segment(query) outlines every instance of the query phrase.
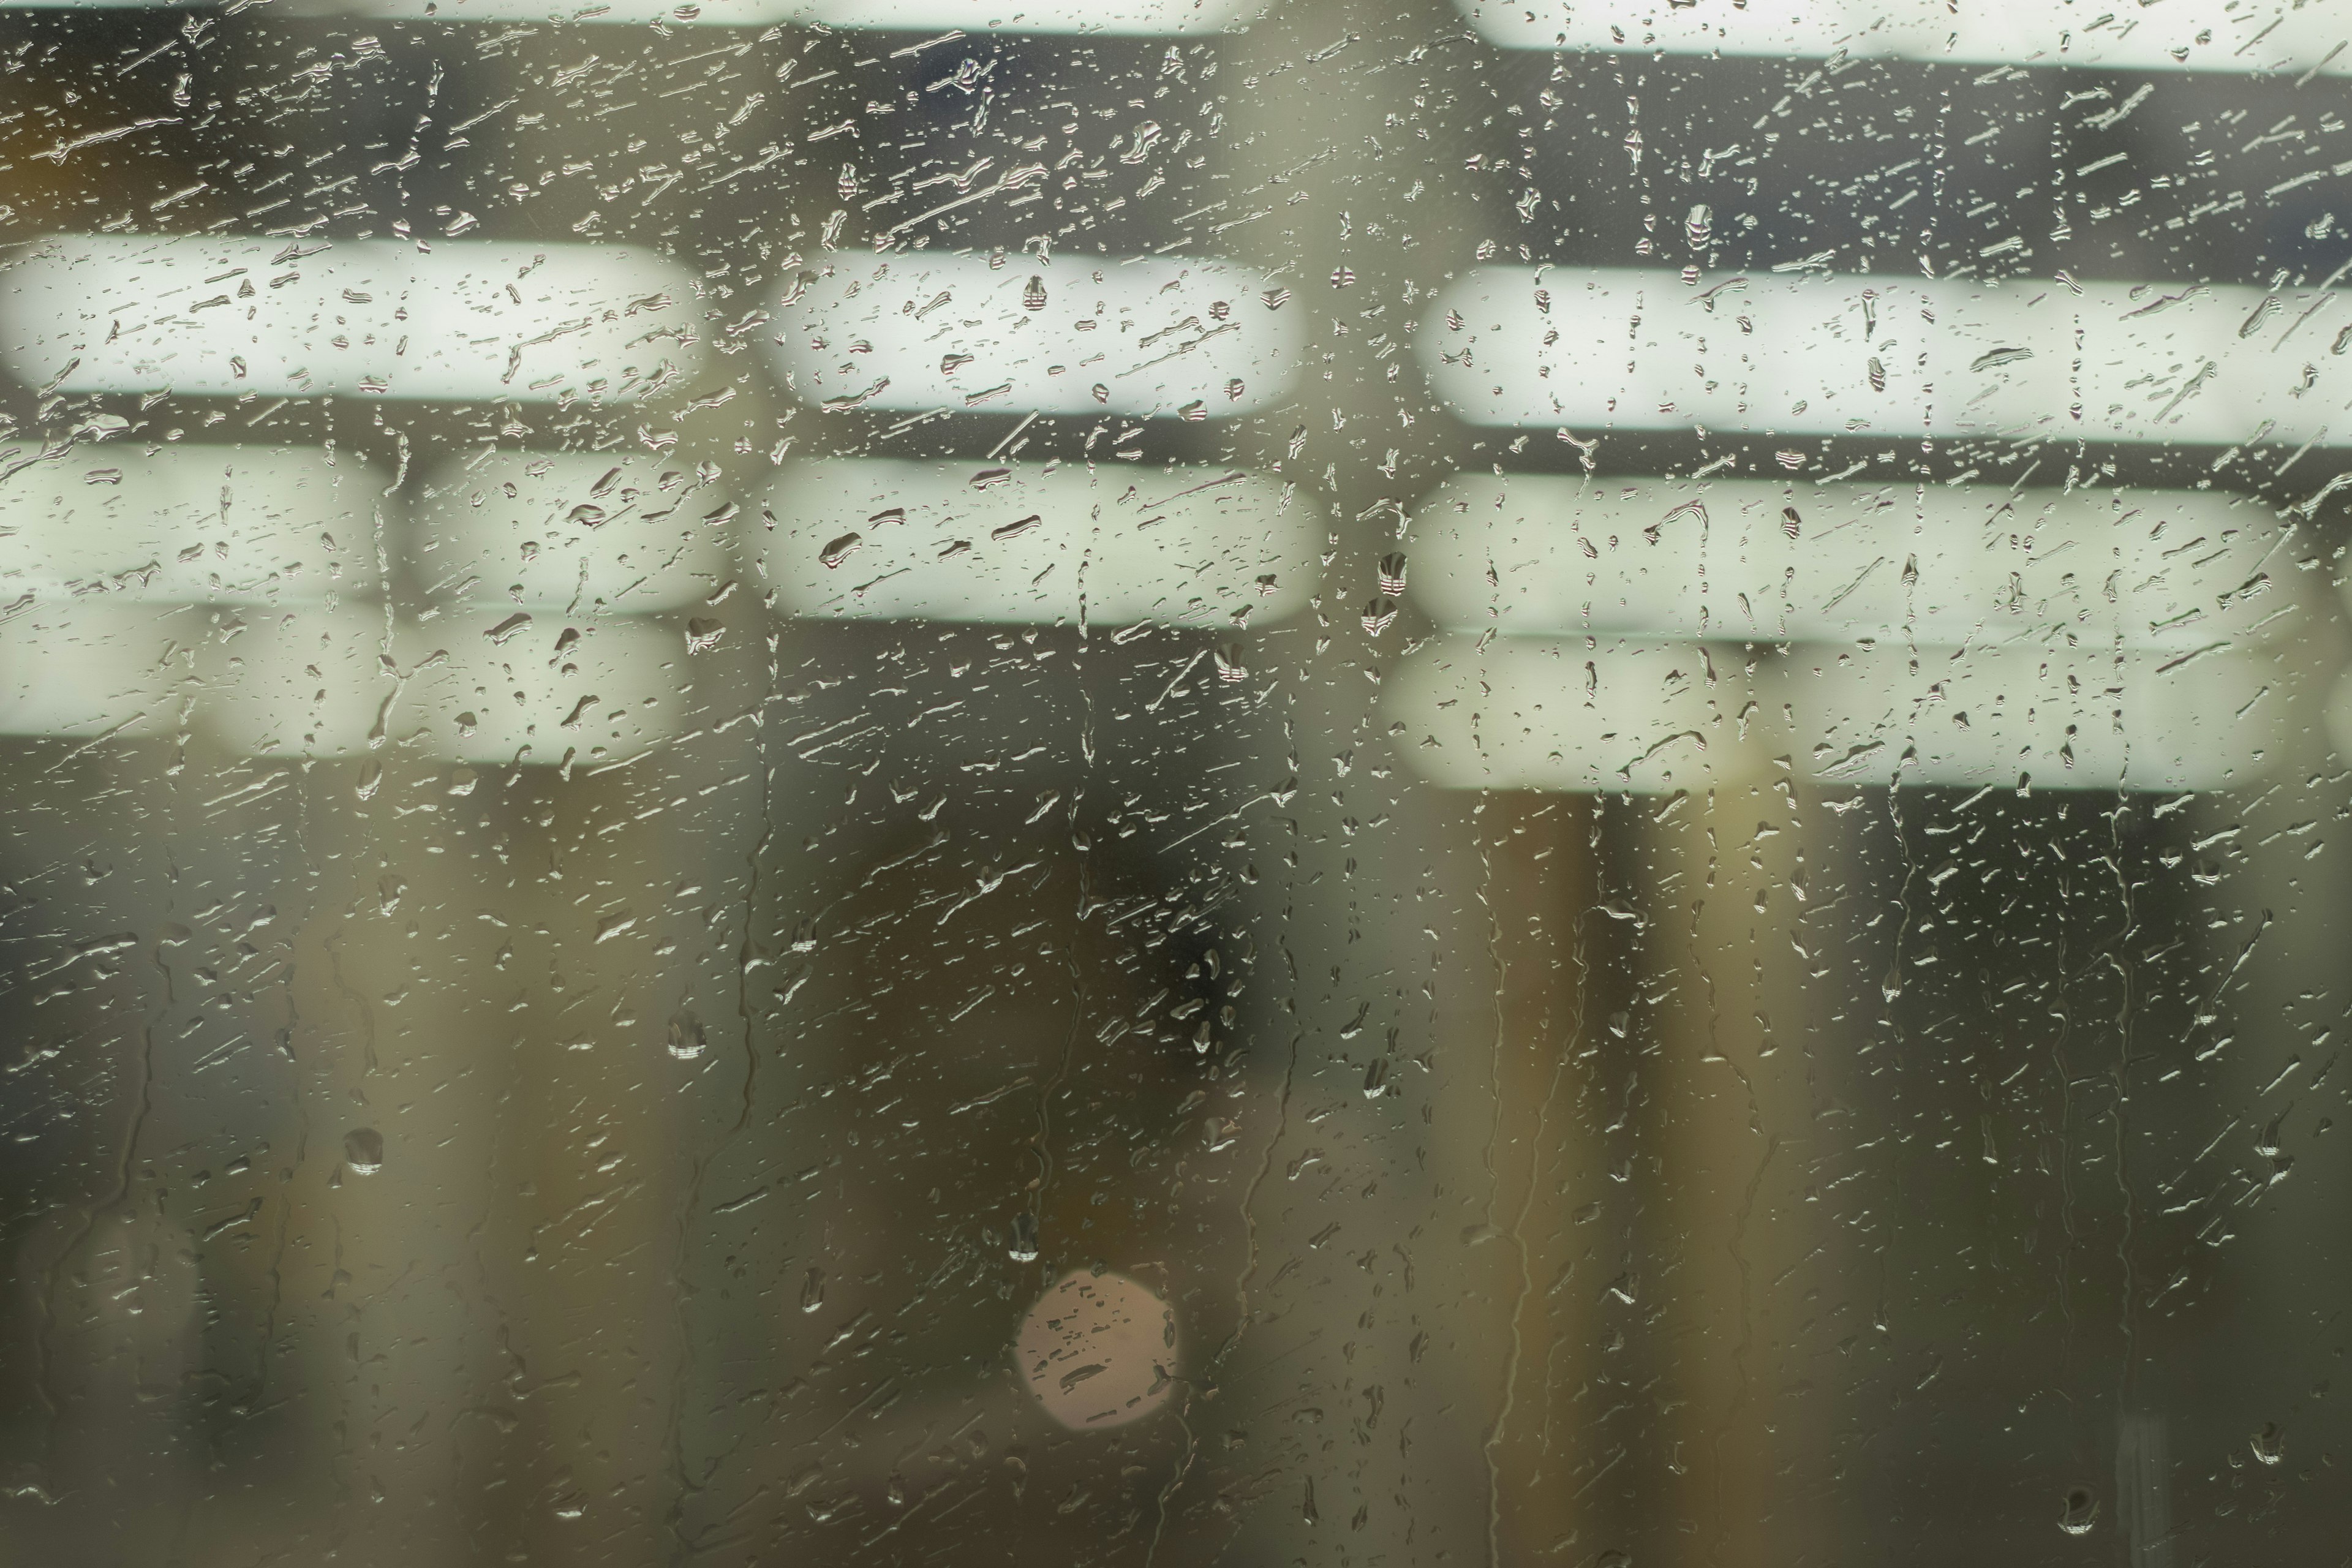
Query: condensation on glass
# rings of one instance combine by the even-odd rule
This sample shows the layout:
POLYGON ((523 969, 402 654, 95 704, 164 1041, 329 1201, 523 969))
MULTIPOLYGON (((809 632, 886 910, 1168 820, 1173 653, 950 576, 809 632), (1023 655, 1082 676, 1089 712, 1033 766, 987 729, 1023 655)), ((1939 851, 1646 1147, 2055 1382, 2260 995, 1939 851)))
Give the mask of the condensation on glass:
POLYGON ((76 1564, 1451 1564, 1759 1568, 1863 1563, 2331 1564, 2346 1549, 2352 1179, 2345 1147, 2352 447, 2352 14, 2301 0, 277 0, 120 5, 0 5, 0 1542, 9 1561, 76 1564))

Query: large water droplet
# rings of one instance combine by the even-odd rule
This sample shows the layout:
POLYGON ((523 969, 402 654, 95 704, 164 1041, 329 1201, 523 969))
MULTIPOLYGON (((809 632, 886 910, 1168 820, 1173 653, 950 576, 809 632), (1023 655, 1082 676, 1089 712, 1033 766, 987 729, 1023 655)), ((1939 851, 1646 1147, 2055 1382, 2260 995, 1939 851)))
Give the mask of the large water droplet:
POLYGON ((373 1174, 381 1169, 384 1155, 384 1143, 380 1132, 371 1128, 360 1128, 347 1132, 344 1142, 347 1164, 357 1174, 373 1174))

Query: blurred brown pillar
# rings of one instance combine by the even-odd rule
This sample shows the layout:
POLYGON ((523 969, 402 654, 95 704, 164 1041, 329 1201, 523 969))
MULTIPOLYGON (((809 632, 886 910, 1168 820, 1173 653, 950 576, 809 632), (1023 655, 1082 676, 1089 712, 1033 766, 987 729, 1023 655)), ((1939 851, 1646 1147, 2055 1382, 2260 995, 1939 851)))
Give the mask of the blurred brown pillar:
POLYGON ((1654 1276, 1633 1289, 1653 1316, 1670 1504, 1664 1511, 1679 1540, 1665 1561, 1736 1568, 1811 1561, 1826 1534, 1827 1518, 1809 1506, 1811 1458, 1826 1447, 1815 1407, 1806 1401, 1808 1294, 1827 1256, 1811 1196, 1814 1069, 1801 1021, 1805 975, 1801 899, 1809 838, 1822 830, 1792 784, 1726 779, 1646 832, 1645 983, 1658 1001, 1654 1054, 1643 1066, 1654 1089, 1657 1163, 1637 1173, 1654 1212, 1654 1276))
POLYGON ((1612 1224, 1593 1223, 1609 1205, 1598 1110, 1605 1097, 1594 1043, 1612 1008, 1620 964, 1605 961, 1617 934, 1597 911, 1595 806, 1588 797, 1507 793, 1483 798, 1475 828, 1494 997, 1488 1221, 1484 1244, 1502 1250, 1482 1349, 1490 1403, 1485 1445, 1492 1488, 1489 1545, 1496 1563, 1528 1562, 1553 1552, 1571 1563, 1591 1558, 1614 1528, 1610 1495, 1591 1484, 1608 1468, 1589 1371, 1603 1326, 1593 1307, 1607 1277, 1612 1224))

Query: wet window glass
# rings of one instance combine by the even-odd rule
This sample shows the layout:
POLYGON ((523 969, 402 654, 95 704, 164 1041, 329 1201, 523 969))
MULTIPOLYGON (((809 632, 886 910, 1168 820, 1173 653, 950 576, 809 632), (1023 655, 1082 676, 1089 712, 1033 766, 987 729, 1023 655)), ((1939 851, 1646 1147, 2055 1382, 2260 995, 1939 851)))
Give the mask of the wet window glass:
POLYGON ((1449 1564, 1728 1568, 1853 1563, 2333 1564, 2345 1552, 2352 1188, 2345 1112, 2352 795, 2352 12, 2314 0, 254 0, 161 5, 0 2, 0 1539, 10 1560, 71 1564, 1449 1564))

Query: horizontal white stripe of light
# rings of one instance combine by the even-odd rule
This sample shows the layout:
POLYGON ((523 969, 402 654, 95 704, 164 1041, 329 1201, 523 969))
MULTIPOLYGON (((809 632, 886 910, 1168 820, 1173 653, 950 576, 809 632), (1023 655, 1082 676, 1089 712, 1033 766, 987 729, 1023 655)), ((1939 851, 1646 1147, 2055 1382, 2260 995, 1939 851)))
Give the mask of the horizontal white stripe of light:
POLYGON ((241 753, 279 756, 354 755, 374 748, 380 723, 383 743, 394 751, 478 763, 559 764, 571 755, 586 765, 627 756, 682 730, 688 656, 683 637, 674 629, 625 617, 575 621, 543 616, 512 630, 496 615, 453 616, 396 629, 392 656, 400 674, 383 668, 381 623, 349 615, 300 616, 253 629, 231 646, 242 660, 199 709, 221 743, 241 753))
POLYGON ((375 518, 391 474, 347 455, 331 458, 320 447, 171 446, 151 452, 136 447, 78 447, 62 461, 31 465, 0 486, 0 600, 100 595, 148 601, 299 602, 379 591, 375 518))
POLYGON ((1444 289, 1420 333, 1425 368, 1438 395, 1472 424, 1567 427, 1581 438, 1603 429, 1705 428, 1796 436, 1857 433, 1873 439, 1963 434, 2213 444, 2266 438, 2291 444, 2352 428, 2352 362, 2329 351, 2352 321, 2346 292, 2175 284, 2008 282, 1869 276, 1711 275, 1694 286, 1662 269, 1476 268, 1444 289))
MULTIPOLYGON (((816 23, 841 28, 937 32, 959 28, 971 33, 1148 35, 1213 32, 1230 26, 1250 11, 1240 0, 1113 0, 1097 6, 1059 0, 1024 4, 1017 0, 976 4, 970 0, 824 0, 813 5, 782 0, 619 0, 601 6, 593 0, 438 0, 428 19, 441 21, 542 21, 551 16, 593 24, 665 24, 751 27, 816 23)), ((383 18, 428 20, 427 0, 364 0, 332 9, 383 18)))
POLYGON ((1385 682, 1387 717, 1406 726, 1395 739, 1421 775, 1446 787, 1641 793, 1704 788, 1714 777, 1739 777, 1753 766, 1743 750, 1742 724, 1754 722, 1738 654, 1691 643, 1620 644, 1589 653, 1578 645, 1497 638, 1480 651, 1473 638, 1442 638, 1419 651, 1385 682))
POLYGON ((1702 0, 1694 5, 1651 0, 1630 5, 1563 0, 1513 4, 1501 0, 1457 0, 1458 6, 1488 42, 1517 48, 1788 58, 1892 58, 1982 65, 2068 66, 2084 68, 2251 72, 2352 69, 2345 55, 2327 58, 2344 36, 2340 16, 2333 7, 2283 0, 2179 0, 2158 6, 2057 4, 2053 0, 1976 0, 1956 6, 1944 0, 1702 0))
MULTIPOLYGON (((784 0, 624 0, 602 5, 591 0, 364 0, 344 5, 327 0, 292 5, 279 0, 280 14, 362 16, 387 19, 467 22, 567 20, 583 23, 645 26, 649 23, 749 27, 819 23, 838 28, 1036 34, 1152 35, 1203 33, 1229 29, 1253 11, 1240 0, 1115 0, 1095 6, 1057 0, 1043 4, 973 4, 969 0, 825 0, 814 5, 784 0)), ((0 10, 167 9, 210 8, 206 0, 0 0, 0 10)))
POLYGON ((652 252, 617 247, 439 241, 429 250, 393 241, 352 241, 295 247, 278 240, 59 234, 45 237, 0 278, 0 358, 22 383, 66 391, 287 395, 364 394, 407 399, 550 401, 573 397, 625 402, 667 366, 690 373, 700 358, 676 337, 694 326, 696 295, 688 274, 652 252))
POLYGON ((2287 647, 2187 658, 2154 653, 2067 656, 2019 647, 1978 651, 1923 650, 1915 668, 1904 649, 1883 647, 1865 655, 1824 647, 1793 649, 1765 689, 1768 704, 1788 703, 1796 717, 1797 763, 1819 779, 1845 782, 2015 785, 2022 776, 2036 789, 2221 789, 2252 785, 2282 768, 2324 758, 2329 748, 2319 721, 2326 686, 2287 647))
POLYGON ((1299 609, 1317 586, 1324 513, 1313 496, 1288 495, 1274 480, 1236 470, 1202 468, 1069 467, 834 458, 787 468, 770 498, 777 526, 765 547, 779 608, 800 616, 1048 624, 1086 620, 1096 626, 1150 619, 1163 624, 1231 630, 1234 611, 1268 622, 1299 609))
POLYGON ((1608 480, 1553 476, 1459 474, 1414 508, 1409 593, 1436 621, 1457 629, 1523 636, 1582 633, 1780 641, 1880 639, 1954 645, 2021 641, 2183 650, 2239 636, 2301 635, 2306 625, 2292 606, 2315 584, 2295 563, 2310 550, 2281 551, 2282 526, 2268 510, 2221 491, 2012 491, 2006 487, 1608 480))
POLYGON ((1280 400, 1294 374, 1304 331, 1300 309, 1267 304, 1275 287, 1265 275, 1234 263, 1176 258, 1024 257, 932 256, 921 253, 860 261, 844 258, 777 314, 780 363, 801 397, 831 407, 1083 414, 1219 416, 1250 412, 1280 400))
POLYGON ((2324 720, 2326 733, 2338 758, 2352 757, 2352 670, 2347 670, 2338 678, 2325 711, 2324 720))
POLYGON ((0 624, 0 734, 138 738, 195 731, 242 755, 345 756, 377 751, 477 762, 560 764, 570 752, 587 763, 629 754, 682 727, 687 649, 676 631, 627 617, 575 623, 539 618, 491 642, 492 616, 452 616, 396 629, 387 670, 381 616, 362 609, 303 608, 284 615, 214 606, 83 604, 37 611, 0 624), (224 623, 244 628, 224 638, 224 623))
POLYGON ((201 687, 196 662, 219 617, 237 612, 188 605, 158 605, 116 601, 43 605, 0 623, 0 734, 86 739, 166 736, 181 730, 201 687))
POLYGON ((2326 746, 2317 731, 2316 679, 2280 650, 2211 656, 2172 666, 2159 654, 2048 656, 2032 649, 1922 650, 1916 666, 1906 649, 1855 650, 1802 645, 1749 665, 1736 646, 1612 642, 1587 650, 1583 641, 1450 637, 1424 648, 1388 682, 1388 717, 1407 726, 1397 739, 1421 775, 1445 787, 1654 794, 1797 773, 1827 783, 2015 785, 2023 775, 2038 789, 2217 789, 2248 784, 2326 746))
POLYGON ((637 613, 682 606, 707 599, 727 577, 737 509, 725 494, 697 482, 691 467, 638 455, 499 451, 436 468, 421 488, 407 536, 414 563, 427 596, 446 604, 506 612, 520 606, 588 613, 601 607, 637 613))

